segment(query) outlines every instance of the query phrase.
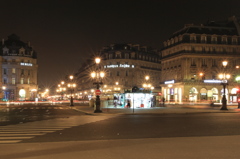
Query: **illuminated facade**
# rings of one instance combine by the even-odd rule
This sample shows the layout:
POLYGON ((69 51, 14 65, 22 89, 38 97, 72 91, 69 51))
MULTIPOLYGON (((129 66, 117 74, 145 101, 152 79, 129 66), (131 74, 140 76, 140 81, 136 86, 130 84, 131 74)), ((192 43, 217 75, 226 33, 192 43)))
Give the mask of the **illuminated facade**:
MULTIPOLYGON (((106 72, 106 78, 103 79, 103 85, 101 89, 104 94, 111 94, 118 93, 131 92, 133 87, 138 87, 136 88, 142 89, 145 81, 145 76, 149 76, 150 78, 148 82, 155 88, 159 86, 160 76, 159 54, 157 50, 154 50, 148 47, 137 44, 115 44, 102 48, 98 54, 102 60, 100 64, 100 68, 106 72)), ((77 74, 78 80, 78 86, 79 92, 88 94, 92 92, 92 94, 94 93, 93 88, 94 90, 93 81, 90 77, 90 72, 95 69, 95 64, 93 63, 94 57, 89 61, 81 68, 77 74)))
POLYGON ((1 59, 2 67, 1 72, 2 86, 4 86, 7 88, 3 92, 2 98, 9 100, 34 100, 37 96, 38 85, 37 82, 37 71, 38 73, 37 57, 36 53, 30 45, 30 43, 26 43, 22 42, 18 36, 13 34, 7 37, 9 38, 6 40, 3 39, 1 45, 1 59))
POLYGON ((239 86, 235 79, 240 73, 239 69, 240 63, 240 27, 238 21, 235 17, 231 17, 227 21, 215 22, 208 22, 207 24, 197 25, 190 24, 173 34, 173 36, 164 42, 164 46, 161 52, 161 65, 162 69, 161 76, 161 84, 163 96, 165 97, 166 101, 181 103, 185 101, 189 102, 199 102, 209 100, 213 100, 220 103, 223 93, 223 89, 218 77, 218 74, 225 72, 231 74, 231 78, 228 83, 226 94, 228 102, 237 102, 237 98, 236 91, 239 86), (225 60, 229 62, 225 69, 221 63, 225 60))

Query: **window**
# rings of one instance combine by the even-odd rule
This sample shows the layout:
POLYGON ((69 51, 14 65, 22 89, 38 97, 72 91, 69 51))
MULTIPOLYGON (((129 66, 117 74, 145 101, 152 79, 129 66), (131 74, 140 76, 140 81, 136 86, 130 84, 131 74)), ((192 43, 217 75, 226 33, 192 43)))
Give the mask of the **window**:
POLYGON ((16 69, 14 68, 12 68, 12 73, 15 74, 16 73, 16 69))
POLYGON ((225 36, 223 37, 222 38, 222 44, 227 44, 227 37, 225 36))
POLYGON ((201 36, 201 43, 206 43, 207 40, 205 39, 207 39, 205 35, 203 36, 201 36))
POLYGON ((6 84, 7 84, 7 78, 4 78, 3 83, 6 84))
POLYGON ((237 38, 232 38, 232 44, 237 44, 237 38))
POLYGON ((21 69, 21 75, 24 75, 24 69, 21 69))
POLYGON ((217 42, 217 38, 218 37, 214 36, 212 38, 212 43, 216 44, 217 42))
POLYGON ((126 76, 128 76, 128 71, 126 71, 126 76))
POLYGON ((20 80, 20 84, 24 84, 24 78, 21 78, 20 80))
POLYGON ((196 64, 195 59, 191 59, 191 66, 196 66, 196 64))
POLYGON ((202 59, 202 66, 206 66, 206 59, 202 59))
POLYGON ((120 72, 118 70, 117 72, 117 76, 120 76, 120 72))
POLYGON ((7 69, 5 67, 3 70, 4 75, 8 74, 7 73, 7 69))
POLYGON ((196 36, 195 35, 191 35, 190 38, 190 42, 196 42, 196 36))
POLYGON ((12 84, 16 84, 15 78, 12 78, 12 84))
POLYGON ((29 77, 27 83, 30 84, 30 79, 29 77))
POLYGON ((129 54, 127 52, 125 55, 125 59, 129 59, 129 54))

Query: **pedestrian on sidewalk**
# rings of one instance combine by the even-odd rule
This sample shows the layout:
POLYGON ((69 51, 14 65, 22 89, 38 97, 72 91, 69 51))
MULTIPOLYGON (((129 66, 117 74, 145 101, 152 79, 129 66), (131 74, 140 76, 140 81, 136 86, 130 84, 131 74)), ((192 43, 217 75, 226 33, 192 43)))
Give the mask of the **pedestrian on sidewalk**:
POLYGON ((130 100, 127 100, 127 108, 130 108, 132 106, 130 104, 130 100))

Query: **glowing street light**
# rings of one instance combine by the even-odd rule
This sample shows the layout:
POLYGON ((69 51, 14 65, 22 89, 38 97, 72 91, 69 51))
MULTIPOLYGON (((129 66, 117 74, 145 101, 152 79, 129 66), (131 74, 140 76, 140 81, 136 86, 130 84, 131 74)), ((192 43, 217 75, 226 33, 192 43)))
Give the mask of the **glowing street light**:
MULTIPOLYGON (((222 106, 220 110, 228 110, 227 107, 226 91, 226 87, 228 84, 228 78, 229 80, 231 76, 229 75, 231 74, 226 74, 225 71, 224 69, 224 74, 223 72, 223 74, 219 74, 219 78, 222 80, 221 85, 223 85, 223 93, 222 102, 222 106)), ((222 64, 224 67, 224 68, 225 70, 225 67, 226 67, 228 63, 227 61, 223 61, 222 64)))

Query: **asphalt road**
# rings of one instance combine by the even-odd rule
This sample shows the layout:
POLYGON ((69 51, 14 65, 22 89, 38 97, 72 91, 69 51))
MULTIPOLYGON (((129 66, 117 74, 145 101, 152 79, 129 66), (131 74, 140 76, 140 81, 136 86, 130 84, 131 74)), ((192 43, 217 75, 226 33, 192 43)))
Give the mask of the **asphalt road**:
POLYGON ((152 114, 138 115, 134 114, 122 115, 111 115, 107 114, 91 115, 87 115, 78 112, 72 109, 61 109, 60 107, 55 109, 48 108, 30 109, 26 108, 17 110, 8 114, 19 115, 23 115, 20 110, 29 116, 44 116, 45 120, 37 119, 33 122, 20 123, 13 125, 0 126, 0 158, 15 159, 49 159, 64 159, 68 158, 75 159, 84 158, 88 159, 92 158, 97 159, 124 159, 129 158, 148 159, 157 159, 161 158, 168 159, 177 158, 202 159, 209 158, 213 159, 238 158, 240 154, 238 150, 240 145, 239 143, 240 135, 240 113, 212 113, 152 114), (4 142, 10 142, 5 145, 4 142))
POLYGON ((58 118, 65 118, 71 116, 78 115, 82 115, 85 113, 78 112, 72 109, 68 106, 62 105, 64 106, 54 105, 16 105, 18 106, 13 105, 12 106, 6 107, 0 107, 0 126, 10 125, 14 124, 18 124, 35 121, 58 118))
POLYGON ((23 142, 48 142, 71 141, 101 140, 124 139, 132 139, 155 138, 159 138, 186 137, 216 136, 235 135, 240 135, 240 113, 202 113, 200 114, 172 114, 150 115, 122 115, 109 118, 99 121, 89 123, 61 130, 41 136, 37 136, 31 139, 22 141, 23 142))

